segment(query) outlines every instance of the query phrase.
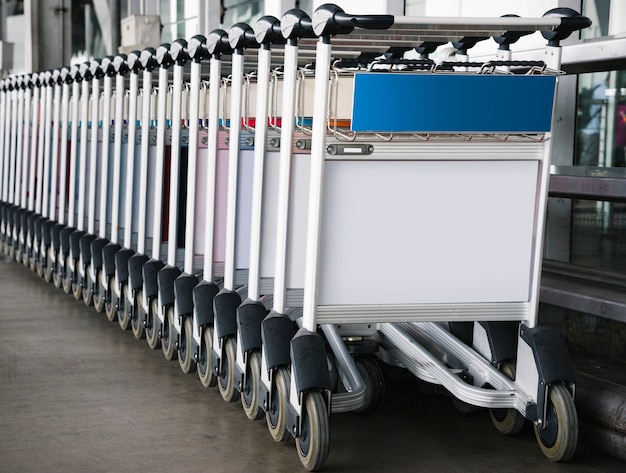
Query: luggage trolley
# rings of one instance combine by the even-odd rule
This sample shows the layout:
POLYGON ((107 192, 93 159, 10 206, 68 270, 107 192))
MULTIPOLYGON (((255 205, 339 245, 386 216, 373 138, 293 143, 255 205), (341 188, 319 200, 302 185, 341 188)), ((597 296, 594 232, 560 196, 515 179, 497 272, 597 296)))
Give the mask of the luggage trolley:
MULTIPOLYGON (((305 276, 302 327, 291 341, 291 379, 288 427, 297 440, 298 453, 305 468, 315 470, 324 465, 328 452, 328 413, 332 408, 323 341, 316 342, 318 326, 342 325, 342 335, 348 335, 353 323, 360 334, 364 323, 376 332, 374 338, 380 345, 379 356, 386 361, 403 365, 422 380, 441 385, 459 399, 470 404, 499 410, 495 420, 505 424, 509 408, 533 421, 541 449, 551 460, 568 460, 577 443, 577 421, 573 401, 574 379, 564 341, 557 333, 537 327, 537 307, 553 116, 557 78, 556 74, 487 74, 448 72, 355 72, 351 126, 344 134, 328 118, 331 38, 337 34, 340 45, 354 27, 371 29, 352 36, 356 45, 373 41, 382 42, 380 29, 390 46, 417 45, 435 36, 457 40, 463 34, 500 37, 508 31, 541 30, 549 41, 547 58, 559 58, 559 40, 590 24, 588 19, 561 9, 547 13, 545 18, 454 19, 348 15, 332 4, 319 7, 313 15, 313 28, 319 39, 317 46, 305 276), (457 338, 448 323, 470 322, 473 336, 470 346, 457 338), (318 349, 317 364, 311 362, 311 349, 318 349), (515 369, 504 369, 504 361, 512 361, 515 369), (477 118, 476 110, 492 111, 477 118), (507 195, 506 203, 496 197, 507 195)), ((558 70, 558 62, 551 60, 548 65, 558 70)))

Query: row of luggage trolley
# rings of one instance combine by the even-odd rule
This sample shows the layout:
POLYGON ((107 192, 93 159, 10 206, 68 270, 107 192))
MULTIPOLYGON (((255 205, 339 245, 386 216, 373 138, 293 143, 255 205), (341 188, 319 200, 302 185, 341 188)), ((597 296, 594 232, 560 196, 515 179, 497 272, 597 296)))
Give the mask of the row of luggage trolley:
POLYGON ((196 371, 203 386, 216 386, 226 402, 240 400, 249 419, 265 418, 271 435, 278 443, 294 436, 299 457, 306 470, 321 469, 329 456, 329 413, 375 410, 384 395, 383 363, 405 368, 424 381, 442 386, 462 405, 488 408, 496 428, 507 435, 520 431, 526 419, 533 422, 540 449, 553 461, 569 460, 576 448, 578 435, 573 373, 562 337, 536 324, 543 233, 561 40, 591 23, 571 9, 553 9, 540 18, 423 18, 349 14, 329 3, 318 8, 311 17, 296 8, 279 19, 263 16, 254 26, 238 23, 230 29, 82 64, 3 79, 0 107, 2 166, 1 234, 3 251, 96 310, 177 362, 185 373, 196 371), (509 44, 537 30, 548 40, 545 62, 511 62, 509 44), (493 37, 499 46, 492 60, 475 62, 467 54, 476 43, 493 37), (434 62, 427 55, 452 40, 455 57, 434 62))

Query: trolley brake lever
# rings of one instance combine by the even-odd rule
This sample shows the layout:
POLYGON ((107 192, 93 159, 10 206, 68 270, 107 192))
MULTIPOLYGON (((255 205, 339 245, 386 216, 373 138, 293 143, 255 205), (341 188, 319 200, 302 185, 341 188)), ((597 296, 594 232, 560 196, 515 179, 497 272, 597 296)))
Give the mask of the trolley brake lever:
POLYGON ((348 34, 356 27, 366 29, 375 29, 382 30, 390 28, 394 22, 394 15, 356 15, 345 13, 339 6, 332 4, 324 4, 317 8, 313 14, 313 27, 314 31, 317 36, 326 36, 338 34, 348 34))

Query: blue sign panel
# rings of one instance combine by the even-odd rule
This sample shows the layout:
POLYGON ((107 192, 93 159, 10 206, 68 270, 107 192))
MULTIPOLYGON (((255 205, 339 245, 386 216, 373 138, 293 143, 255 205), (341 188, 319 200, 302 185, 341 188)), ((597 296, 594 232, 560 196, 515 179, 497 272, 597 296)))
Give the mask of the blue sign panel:
POLYGON ((429 73, 357 73, 355 77, 352 122, 352 129, 357 132, 470 133, 541 133, 550 131, 556 83, 556 76, 493 75, 429 73))

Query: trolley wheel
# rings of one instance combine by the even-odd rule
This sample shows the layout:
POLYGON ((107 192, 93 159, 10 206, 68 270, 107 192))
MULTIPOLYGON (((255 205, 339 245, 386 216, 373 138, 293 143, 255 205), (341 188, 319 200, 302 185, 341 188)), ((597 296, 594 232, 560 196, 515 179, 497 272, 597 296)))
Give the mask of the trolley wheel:
MULTIPOLYGON (((69 293, 72 292, 72 275, 69 270, 66 261, 66 272, 63 278, 62 283, 62 287, 63 291, 67 294, 71 294, 69 293)), ((69 258, 68 256, 68 260, 69 262, 69 258)))
POLYGON ((145 337, 145 332, 143 324, 142 309, 141 310, 142 295, 141 291, 136 291, 133 301, 132 313, 131 320, 131 327, 134 337, 139 340, 145 337))
POLYGON ((165 314, 164 323, 161 332, 161 347, 164 357, 169 361, 175 360, 177 353, 173 339, 174 331, 173 327, 174 321, 174 310, 172 306, 169 306, 165 314))
POLYGON ((46 261, 46 265, 44 269, 44 272, 43 277, 45 281, 49 283, 51 281, 53 269, 48 263, 50 259, 50 249, 49 247, 46 251, 46 255, 45 259, 46 261))
POLYGON ((184 317, 183 322, 181 326, 180 343, 179 342, 178 359, 179 365, 182 371, 187 374, 197 369, 196 368, 192 350, 193 344, 193 327, 192 318, 188 316, 189 317, 184 317))
POLYGON ((269 406, 267 406, 266 421, 268 429, 273 439, 277 442, 282 442, 286 440, 291 436, 287 428, 287 414, 289 398, 290 375, 288 367, 278 367, 274 372, 271 387, 271 401, 269 406))
POLYGON ((57 270, 55 271, 53 271, 52 278, 53 285, 58 289, 61 288, 62 284, 62 277, 59 271, 57 270))
POLYGON ((93 296, 92 294, 94 308, 98 313, 102 313, 104 311, 105 305, 104 297, 101 293, 100 286, 100 274, 99 271, 96 275, 96 282, 93 287, 93 296))
POLYGON ((221 361, 222 368, 218 378, 218 388, 223 399, 227 402, 234 402, 237 398, 239 394, 235 386, 234 371, 236 352, 235 340, 231 337, 228 337, 223 341, 224 345, 223 355, 221 361))
POLYGON ((547 410, 545 421, 545 427, 542 429, 535 425, 534 429, 536 438, 542 451, 546 457, 552 461, 558 462, 570 460, 575 452, 578 440, 578 418, 573 399, 570 393, 562 383, 550 385, 549 390, 547 410))
POLYGON ((363 406, 357 410, 357 412, 366 413, 372 412, 380 405, 385 393, 384 375, 378 362, 372 356, 362 356, 355 359, 357 368, 365 384, 365 398, 363 406))
POLYGON ((452 401, 455 408, 458 412, 464 415, 472 414, 478 411, 478 407, 471 404, 465 402, 453 396, 452 401))
POLYGON ((318 391, 310 391, 305 394, 302 412, 302 427, 299 435, 296 439, 296 446, 299 458, 303 466, 309 471, 319 471, 325 464, 328 456, 330 443, 329 420, 329 415, 326 403, 323 394, 318 391))
POLYGON ((159 347, 159 342, 157 326, 158 301, 155 296, 150 303, 148 312, 146 315, 146 325, 145 327, 146 341, 148 345, 151 349, 155 349, 159 347))
POLYGON ((244 412, 250 420, 259 420, 265 415, 264 411, 260 408, 258 400, 258 394, 259 382, 261 374, 261 365, 260 354, 258 350, 249 352, 246 367, 245 384, 243 387, 241 394, 241 400, 244 412))
POLYGON ((43 278, 44 274, 44 267, 41 263, 39 257, 38 260, 36 262, 36 272, 38 276, 43 278))
POLYGON ((118 301, 118 304, 120 307, 118 311, 118 322, 122 330, 129 330, 130 326, 131 318, 129 314, 130 308, 130 304, 128 303, 127 292, 127 284, 123 284, 120 293, 120 297, 118 301))
POLYGON ((199 360, 197 364, 197 373, 201 383, 205 387, 211 387, 215 386, 217 382, 217 378, 210 365, 210 355, 212 347, 213 328, 210 326, 203 327, 200 346, 199 360))
MULTIPOLYGON (((523 428, 525 421, 524 416, 515 409, 511 408, 506 409, 490 409, 489 413, 493 424, 500 433, 507 435, 513 435, 519 433, 523 428)), ((502 373, 512 380, 515 380, 516 372, 514 361, 506 361, 501 364, 500 369, 502 373)))
POLYGON ((75 300, 79 301, 83 298, 82 297, 83 288, 81 283, 77 281, 78 282, 72 282, 72 294, 75 299, 75 300))
POLYGON ((86 283, 82 286, 82 298, 85 305, 89 307, 93 302, 93 290, 89 286, 89 277, 90 267, 88 264, 85 269, 85 279, 86 283))
POLYGON ((109 300, 105 300, 105 312, 107 319, 111 322, 115 321, 118 318, 117 300, 114 290, 113 291, 114 285, 114 278, 109 278, 108 287, 108 291, 110 295, 109 300))
POLYGON ((34 248, 32 249, 33 253, 29 259, 29 266, 31 271, 35 272, 37 269, 37 259, 34 255, 34 248))

